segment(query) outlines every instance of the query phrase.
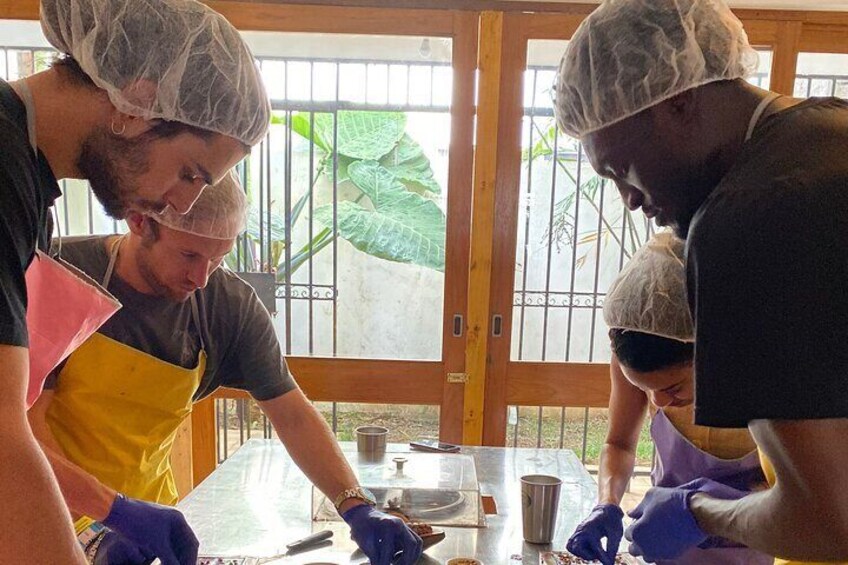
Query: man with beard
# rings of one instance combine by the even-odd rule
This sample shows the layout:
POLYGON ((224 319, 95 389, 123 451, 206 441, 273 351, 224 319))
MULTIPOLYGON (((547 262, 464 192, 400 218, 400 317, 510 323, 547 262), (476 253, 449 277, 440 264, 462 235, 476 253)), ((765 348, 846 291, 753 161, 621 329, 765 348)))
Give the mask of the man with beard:
POLYGON ((0 383, 4 387, 0 409, 0 497, 4 507, 0 523, 0 563, 17 562, 23 550, 29 563, 82 563, 67 511, 51 473, 25 421, 29 338, 26 321, 27 299, 25 276, 37 246, 46 251, 51 237, 46 225, 50 207, 61 193, 56 179, 72 178, 87 179, 109 214, 121 218, 129 206, 158 211, 168 206, 185 213, 204 187, 218 180, 265 135, 271 110, 251 54, 237 32, 222 16, 193 0, 43 0, 41 7, 42 28, 47 38, 65 57, 50 69, 14 83, 0 82, 0 298, 0 383))
POLYGON ((562 60, 556 91, 557 118, 564 132, 580 139, 595 170, 616 184, 626 204, 687 236, 687 291, 696 326, 696 424, 720 427, 748 427, 765 459, 772 462, 777 480, 769 491, 748 495, 705 481, 675 489, 653 488, 632 515, 636 519, 627 532, 631 550, 651 560, 672 559, 714 534, 781 557, 830 561, 848 559, 848 391, 845 372, 848 365, 848 258, 845 250, 848 245, 848 103, 832 98, 797 100, 751 86, 743 80, 757 67, 757 58, 738 19, 721 0, 608 0, 589 16, 574 35, 562 60))
POLYGON ((186 216, 168 210, 158 215, 130 211, 127 220, 130 232, 124 236, 93 236, 61 240, 63 257, 109 289, 124 306, 54 372, 28 416, 35 434, 45 447, 62 455, 55 471, 72 511, 86 516, 78 521, 80 530, 95 519, 119 531, 90 536, 85 543, 96 564, 136 564, 158 557, 164 565, 196 563, 197 540, 187 525, 178 536, 161 525, 183 519, 177 510, 167 507, 178 500, 169 460, 174 438, 182 421, 190 415, 192 404, 224 386, 248 391, 266 414, 295 461, 336 506, 351 528, 353 537, 375 565, 389 565, 397 552, 404 551, 399 563, 410 565, 420 557, 421 541, 400 519, 374 510, 372 496, 359 486, 325 421, 299 389, 288 371, 270 317, 250 287, 230 271, 219 266, 245 225, 246 195, 232 175, 204 191, 186 216), (184 547, 194 548, 193 560, 178 558, 184 547), (126 508, 130 511, 114 516, 115 508, 126 508))

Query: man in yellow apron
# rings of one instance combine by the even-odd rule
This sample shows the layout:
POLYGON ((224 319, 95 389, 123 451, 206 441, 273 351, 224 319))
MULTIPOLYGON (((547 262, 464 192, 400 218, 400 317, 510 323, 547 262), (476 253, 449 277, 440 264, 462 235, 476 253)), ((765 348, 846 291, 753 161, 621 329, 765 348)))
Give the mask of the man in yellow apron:
POLYGON ((250 287, 230 271, 218 267, 245 225, 245 194, 233 175, 204 192, 189 213, 183 216, 168 210, 158 216, 130 213, 126 236, 73 238, 63 241, 63 256, 111 291, 125 307, 84 344, 48 379, 45 392, 29 413, 35 434, 49 448, 64 455, 72 469, 56 466, 63 492, 78 493, 68 499, 72 510, 114 529, 97 540, 96 563, 143 563, 155 556, 166 565, 194 565, 198 543, 180 512, 170 507, 178 500, 168 457, 179 425, 190 414, 193 403, 221 386, 243 389, 254 397, 306 474, 332 500, 351 527, 354 538, 375 564, 389 565, 379 554, 403 552, 403 563, 412 564, 420 555, 421 541, 401 520, 376 511, 370 494, 360 488, 324 419, 304 396, 287 370, 270 317, 250 287))
MULTIPOLYGON (((0 79, 0 382, 3 387, 0 408, 0 498, 4 504, 0 522, 0 563, 17 562, 24 547, 31 563, 82 563, 59 490, 25 420, 26 409, 40 389, 44 358, 31 358, 28 349, 43 350, 46 335, 28 330, 27 307, 40 296, 25 284, 25 274, 32 264, 37 247, 46 252, 51 236, 48 220, 54 200, 61 195, 58 179, 84 179, 111 216, 123 218, 129 206, 160 209, 167 204, 186 212, 206 184, 217 181, 266 134, 271 109, 253 58, 237 31, 222 17, 196 0, 43 0, 39 3, 43 35, 63 57, 48 69, 12 83, 0 79)), ((51 313, 67 322, 60 309, 51 313)), ((58 343, 59 357, 66 350, 58 343)))

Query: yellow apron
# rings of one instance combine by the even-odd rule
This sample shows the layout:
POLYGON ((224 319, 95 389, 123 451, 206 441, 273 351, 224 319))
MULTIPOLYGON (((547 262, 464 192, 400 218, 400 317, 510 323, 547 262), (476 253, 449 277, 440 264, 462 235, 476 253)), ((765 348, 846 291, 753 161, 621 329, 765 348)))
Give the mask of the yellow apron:
MULTIPOLYGON (((769 486, 773 486, 776 481, 776 477, 774 469, 771 463, 761 450, 758 450, 762 468, 768 482, 769 486)), ((829 563, 817 562, 810 562, 790 561, 779 558, 775 558, 775 565, 834 565, 834 562, 829 563)), ((848 565, 846 562, 840 562, 835 565, 848 565)))
MULTIPOLYGON (((178 427, 191 412, 193 395, 199 386, 207 362, 202 340, 197 364, 194 369, 187 369, 165 362, 97 332, 71 355, 60 374, 54 396, 46 416, 53 433, 69 459, 112 488, 130 497, 171 505, 177 502, 178 496, 170 464, 170 453, 178 427)), ((118 239, 112 247, 110 261, 102 285, 107 288, 122 240, 118 239)), ((194 325, 199 331, 197 304, 192 294, 191 302, 194 325)))

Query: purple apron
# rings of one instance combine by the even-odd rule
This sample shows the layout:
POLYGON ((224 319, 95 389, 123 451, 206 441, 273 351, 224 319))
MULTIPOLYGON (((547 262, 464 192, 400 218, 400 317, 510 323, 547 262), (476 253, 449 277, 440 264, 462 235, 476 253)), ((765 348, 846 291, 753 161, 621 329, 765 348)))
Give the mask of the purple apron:
MULTIPOLYGON (((751 490, 756 484, 765 482, 756 449, 739 459, 724 460, 700 450, 676 429, 661 409, 652 417, 651 433, 656 449, 656 459, 651 475, 653 485, 661 487, 676 487, 701 477, 708 478, 740 490, 751 490)), ((655 562, 659 565, 773 565, 774 558, 747 548, 720 548, 704 550, 699 548, 693 548, 674 560, 655 562)))

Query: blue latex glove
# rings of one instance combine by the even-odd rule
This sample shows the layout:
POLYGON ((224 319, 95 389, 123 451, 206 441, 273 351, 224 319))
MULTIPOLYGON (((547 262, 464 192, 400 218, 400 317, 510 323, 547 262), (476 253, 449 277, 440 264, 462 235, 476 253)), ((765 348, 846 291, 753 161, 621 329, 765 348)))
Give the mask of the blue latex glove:
POLYGON ((153 503, 127 498, 119 494, 103 524, 119 533, 129 541, 136 544, 147 554, 151 554, 159 558, 163 565, 196 565, 198 552, 199 542, 181 512, 173 508, 153 503))
POLYGON ((629 552, 634 555, 641 556, 647 561, 677 558, 686 551, 697 546, 705 547, 712 546, 712 539, 698 525, 689 507, 690 498, 698 493, 704 493, 714 498, 734 500, 744 497, 747 493, 708 479, 699 479, 675 488, 652 488, 646 494, 642 502, 629 514, 635 521, 630 525, 625 533, 626 538, 631 542, 629 552))
POLYGON ((116 532, 110 530, 105 532, 103 539, 98 547, 93 560, 93 565, 146 565, 150 563, 154 560, 155 556, 141 548, 116 532))
POLYGON ((594 507, 591 513, 576 529, 567 542, 566 549, 571 553, 585 560, 598 560, 604 565, 613 565, 623 534, 623 512, 619 506, 612 504, 601 504, 594 507), (601 538, 607 538, 605 551, 601 544, 601 538))
POLYGON ((420 537, 407 527, 405 523, 399 518, 379 511, 369 505, 361 504, 347 510, 341 515, 351 529, 351 537, 370 560, 372 565, 390 565, 394 562, 404 565, 412 565, 417 562, 422 553, 423 542, 420 537), (396 562, 395 557, 398 552, 402 552, 396 562))

